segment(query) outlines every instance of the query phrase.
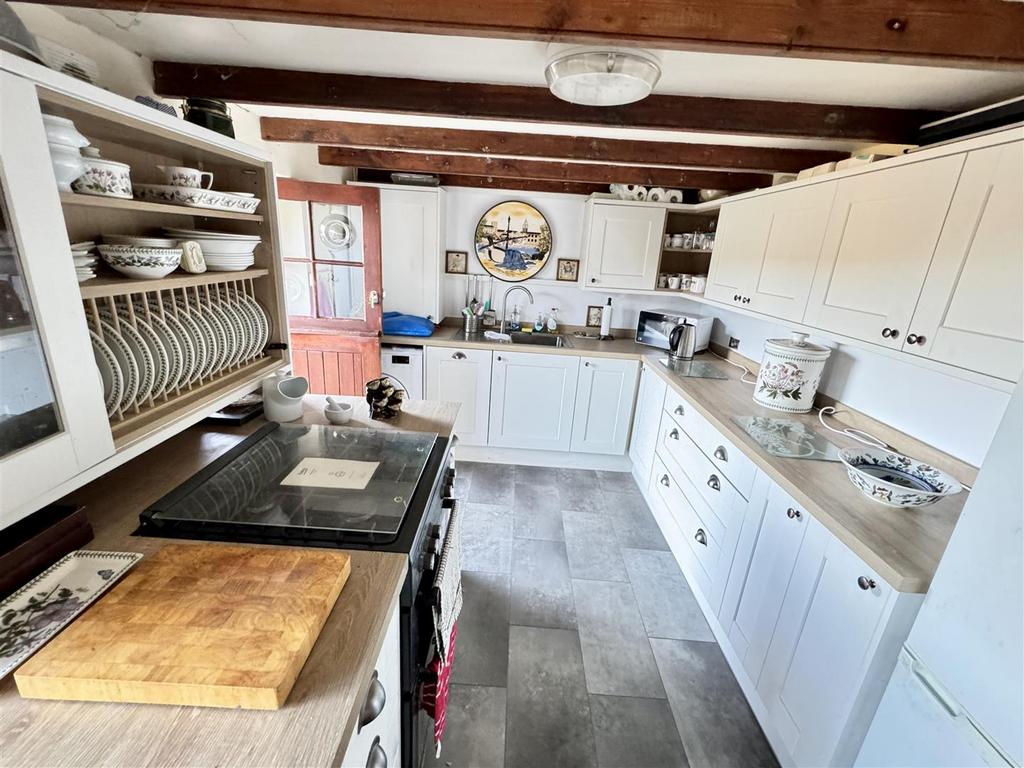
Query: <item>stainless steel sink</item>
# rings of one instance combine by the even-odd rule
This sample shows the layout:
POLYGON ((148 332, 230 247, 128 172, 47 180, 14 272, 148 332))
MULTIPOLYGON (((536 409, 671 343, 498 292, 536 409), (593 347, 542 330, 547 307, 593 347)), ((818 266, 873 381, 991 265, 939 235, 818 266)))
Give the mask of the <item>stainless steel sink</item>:
POLYGON ((555 347, 571 347, 572 345, 566 337, 559 335, 512 332, 510 335, 514 344, 522 344, 555 347))

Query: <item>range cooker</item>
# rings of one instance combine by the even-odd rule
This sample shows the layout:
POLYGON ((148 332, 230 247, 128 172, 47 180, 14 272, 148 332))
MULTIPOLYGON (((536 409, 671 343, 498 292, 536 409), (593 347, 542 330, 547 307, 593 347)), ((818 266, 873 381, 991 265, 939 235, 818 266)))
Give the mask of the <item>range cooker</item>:
POLYGON ((455 441, 430 433, 314 425, 300 426, 269 423, 140 514, 136 535, 226 541, 377 550, 407 554, 410 566, 400 596, 403 767, 418 767, 432 742, 432 720, 419 708, 419 689, 433 643, 432 586, 453 506, 455 471, 452 449, 455 441))

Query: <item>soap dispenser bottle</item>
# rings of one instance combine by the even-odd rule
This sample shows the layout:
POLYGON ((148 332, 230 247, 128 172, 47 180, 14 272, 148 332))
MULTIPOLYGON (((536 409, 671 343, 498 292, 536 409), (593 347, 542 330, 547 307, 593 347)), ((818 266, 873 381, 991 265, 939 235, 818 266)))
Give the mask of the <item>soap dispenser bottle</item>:
POLYGON ((548 317, 547 324, 547 330, 553 333, 557 332, 557 316, 558 308, 551 308, 550 313, 548 317))

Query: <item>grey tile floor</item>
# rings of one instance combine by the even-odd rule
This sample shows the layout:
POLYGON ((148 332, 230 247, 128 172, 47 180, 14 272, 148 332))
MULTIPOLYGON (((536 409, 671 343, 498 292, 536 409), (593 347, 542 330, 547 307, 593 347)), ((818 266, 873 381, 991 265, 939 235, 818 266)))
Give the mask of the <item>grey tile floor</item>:
POLYGON ((778 768, 774 757, 630 473, 559 469, 460 462, 456 491, 463 501, 463 601, 449 704, 448 731, 441 757, 431 764, 453 768, 659 768, 663 767, 778 768))

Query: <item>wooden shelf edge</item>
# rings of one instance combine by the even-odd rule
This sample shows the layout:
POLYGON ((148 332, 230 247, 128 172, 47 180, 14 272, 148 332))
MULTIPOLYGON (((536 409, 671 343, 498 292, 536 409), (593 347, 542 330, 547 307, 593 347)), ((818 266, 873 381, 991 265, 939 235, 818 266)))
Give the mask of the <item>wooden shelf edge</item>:
POLYGON ((662 247, 662 253, 681 253, 702 254, 706 254, 709 256, 713 254, 713 250, 703 249, 667 247, 662 247))
POLYGON ((92 299, 187 287, 219 284, 259 278, 269 275, 269 269, 253 268, 241 271, 229 272, 211 271, 199 274, 173 274, 163 278, 150 280, 125 278, 97 278, 80 284, 80 291, 83 299, 92 299))
POLYGON ((62 192, 60 196, 62 205, 73 205, 141 212, 159 213, 193 217, 218 218, 257 222, 262 222, 264 218, 262 214, 250 214, 228 211, 141 201, 137 200, 62 192))

